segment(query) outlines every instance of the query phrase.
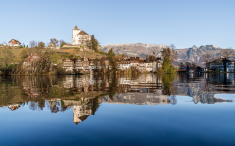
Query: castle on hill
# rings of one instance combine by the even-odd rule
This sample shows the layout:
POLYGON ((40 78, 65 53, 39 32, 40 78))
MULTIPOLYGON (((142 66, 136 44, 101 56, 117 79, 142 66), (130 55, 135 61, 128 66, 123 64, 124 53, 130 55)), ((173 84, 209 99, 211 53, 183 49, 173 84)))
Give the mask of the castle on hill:
POLYGON ((77 24, 72 31, 72 45, 79 45, 83 44, 85 45, 89 43, 90 43, 91 39, 91 36, 84 31, 77 28, 77 24))

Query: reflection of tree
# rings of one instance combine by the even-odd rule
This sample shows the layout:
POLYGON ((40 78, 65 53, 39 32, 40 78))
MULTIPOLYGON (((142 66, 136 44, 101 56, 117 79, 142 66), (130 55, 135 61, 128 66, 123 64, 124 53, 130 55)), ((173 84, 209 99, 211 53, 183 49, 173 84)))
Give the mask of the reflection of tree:
POLYGON ((115 75, 113 75, 112 77, 111 75, 112 81, 109 87, 109 98, 112 99, 114 98, 112 97, 116 94, 117 88, 117 79, 115 75))
POLYGON ((42 100, 42 99, 38 101, 38 107, 40 110, 44 110, 43 109, 45 106, 45 100, 42 100))
POLYGON ((50 102, 50 109, 52 113, 56 113, 60 111, 64 111, 60 103, 62 102, 56 101, 53 102, 50 102), (63 110, 60 110, 61 109, 63 110))
POLYGON ((99 98, 97 97, 93 99, 92 99, 91 103, 92 109, 92 115, 95 115, 95 113, 98 109, 100 107, 99 98))
POLYGON ((173 80, 174 82, 175 75, 173 74, 165 74, 163 77, 163 81, 164 87, 163 94, 166 95, 170 95, 168 96, 172 95, 172 91, 173 93, 172 89, 172 85, 171 84, 173 80))
POLYGON ((37 102, 33 101, 32 100, 29 104, 29 109, 33 110, 33 111, 37 109, 38 109, 38 105, 37 102))
POLYGON ((173 74, 165 74, 163 77, 163 82, 164 86, 163 90, 163 94, 166 95, 170 96, 172 103, 173 104, 175 105, 177 102, 177 98, 176 100, 175 95, 177 91, 177 87, 173 87, 172 84, 172 83, 175 79, 175 75, 173 74))

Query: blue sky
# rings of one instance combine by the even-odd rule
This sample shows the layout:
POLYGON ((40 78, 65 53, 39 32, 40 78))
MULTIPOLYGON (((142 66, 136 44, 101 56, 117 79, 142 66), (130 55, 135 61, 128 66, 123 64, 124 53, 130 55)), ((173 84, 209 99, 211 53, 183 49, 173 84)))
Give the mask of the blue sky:
POLYGON ((67 42, 71 43, 72 39, 72 30, 76 24, 79 29, 83 30, 92 36, 93 33, 102 45, 120 43, 150 43, 170 45, 175 44, 176 48, 186 48, 194 46, 209 45, 212 44, 224 48, 230 47, 235 48, 235 8, 235 0, 36 0, 11 0, 10 2, 6 0, 0 0, 0 43, 10 41, 10 39, 16 39, 28 45, 30 40, 49 42, 50 38, 64 39, 67 42))

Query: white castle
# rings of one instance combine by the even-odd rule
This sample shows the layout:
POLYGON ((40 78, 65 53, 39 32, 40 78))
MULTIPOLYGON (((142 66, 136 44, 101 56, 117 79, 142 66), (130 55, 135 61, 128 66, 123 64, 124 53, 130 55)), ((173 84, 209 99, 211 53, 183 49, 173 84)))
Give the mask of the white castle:
POLYGON ((87 33, 82 30, 78 29, 76 25, 72 31, 72 45, 73 45, 88 44, 86 43, 90 42, 91 38, 91 36, 87 34, 87 33))

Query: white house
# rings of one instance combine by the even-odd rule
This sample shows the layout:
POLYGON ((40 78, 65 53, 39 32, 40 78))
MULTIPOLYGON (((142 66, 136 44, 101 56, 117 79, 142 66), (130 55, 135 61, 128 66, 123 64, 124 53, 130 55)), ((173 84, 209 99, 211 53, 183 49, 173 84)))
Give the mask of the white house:
POLYGON ((153 71, 153 62, 149 62, 147 60, 145 63, 145 70, 148 72, 153 71))
POLYGON ((122 60, 119 64, 121 70, 126 70, 130 68, 130 60, 128 59, 124 60, 122 60))
POLYGON ((20 46, 22 44, 17 40, 13 39, 9 41, 9 45, 12 46, 20 46))
POLYGON ((87 33, 82 30, 78 29, 76 25, 72 31, 72 45, 77 45, 86 44, 91 40, 91 36, 87 34, 87 33))
POLYGON ((220 58, 218 59, 217 59, 213 61, 206 64, 207 68, 207 69, 216 71, 229 72, 234 72, 235 70, 234 61, 231 60, 226 58, 220 58))

